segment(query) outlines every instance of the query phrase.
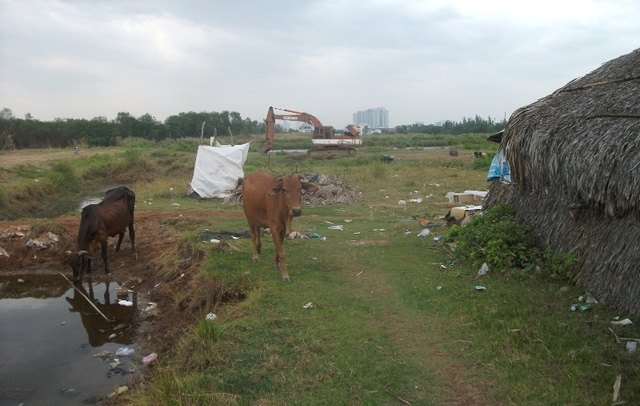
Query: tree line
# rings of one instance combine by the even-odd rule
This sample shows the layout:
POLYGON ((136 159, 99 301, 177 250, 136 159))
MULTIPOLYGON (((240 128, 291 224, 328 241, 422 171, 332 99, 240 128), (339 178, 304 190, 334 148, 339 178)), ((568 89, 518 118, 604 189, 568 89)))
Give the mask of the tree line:
POLYGON ((33 119, 28 115, 23 119, 15 118, 10 109, 4 108, 0 113, 0 149, 16 149, 52 147, 61 148, 83 145, 90 146, 114 146, 118 139, 133 137, 151 140, 176 139, 188 137, 213 136, 215 131, 222 135, 235 134, 259 134, 264 132, 264 124, 248 119, 243 119, 239 113, 226 111, 218 112, 191 112, 170 116, 162 123, 148 113, 137 118, 125 112, 120 112, 114 120, 109 120, 105 117, 97 117, 90 120, 84 119, 57 119, 53 121, 41 121, 33 119))
POLYGON ((473 119, 464 117, 461 122, 457 122, 448 120, 439 124, 431 124, 427 125, 423 124, 401 125, 396 127, 396 132, 402 134, 416 133, 437 135, 442 134, 450 134, 454 135, 476 133, 496 133, 506 128, 507 120, 496 121, 489 116, 487 120, 477 115, 473 119))
MULTIPOLYGON (((56 119, 52 121, 41 121, 34 119, 28 113, 23 120, 15 117, 10 109, 5 108, 0 111, 0 150, 11 149, 44 148, 50 147, 61 148, 80 146, 115 146, 118 139, 133 137, 151 140, 176 139, 191 137, 212 136, 216 130, 218 135, 245 135, 262 134, 266 131, 264 122, 244 118, 237 112, 188 112, 170 116, 162 123, 149 114, 145 114, 137 118, 126 112, 119 112, 114 120, 109 120, 105 117, 96 117, 90 120, 84 119, 56 119)), ((407 134, 412 133, 445 134, 488 133, 501 131, 506 125, 506 120, 497 123, 490 117, 486 120, 476 115, 475 119, 463 118, 462 122, 447 121, 440 125, 430 125, 418 124, 397 126, 391 133, 407 134)), ((275 132, 281 132, 282 128, 277 124, 275 132)))

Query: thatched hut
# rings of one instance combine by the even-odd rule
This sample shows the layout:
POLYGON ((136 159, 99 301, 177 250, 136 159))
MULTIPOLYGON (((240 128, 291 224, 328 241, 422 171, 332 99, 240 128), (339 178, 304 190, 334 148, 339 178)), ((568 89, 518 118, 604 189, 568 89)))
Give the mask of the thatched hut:
POLYGON ((499 142, 511 169, 512 184, 494 181, 487 196, 486 209, 504 202, 516 208, 518 220, 534 229, 542 244, 546 244, 556 253, 570 253, 579 261, 574 281, 594 295, 599 301, 633 316, 640 316, 640 48, 604 64, 592 72, 569 83, 552 94, 517 110, 510 118, 499 142))

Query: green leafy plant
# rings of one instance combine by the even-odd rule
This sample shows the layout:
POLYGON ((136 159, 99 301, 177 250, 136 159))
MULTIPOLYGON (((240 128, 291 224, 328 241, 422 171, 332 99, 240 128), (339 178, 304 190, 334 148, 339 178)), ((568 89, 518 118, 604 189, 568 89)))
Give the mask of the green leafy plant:
POLYGON ((456 256, 464 261, 468 262, 473 266, 479 266, 485 262, 493 269, 502 270, 521 269, 528 268, 539 255, 529 228, 518 223, 515 217, 514 209, 505 205, 499 205, 474 217, 474 220, 463 227, 453 226, 447 237, 447 241, 456 243, 456 256))

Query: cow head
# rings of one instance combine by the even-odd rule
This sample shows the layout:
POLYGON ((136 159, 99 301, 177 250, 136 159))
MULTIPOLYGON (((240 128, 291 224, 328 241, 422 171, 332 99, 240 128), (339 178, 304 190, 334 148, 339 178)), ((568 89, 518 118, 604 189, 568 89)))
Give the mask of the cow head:
POLYGON ((87 250, 82 250, 77 252, 69 252, 68 262, 72 269, 74 278, 76 282, 81 280, 87 266, 88 261, 90 258, 87 250))
POLYGON ((310 192, 318 190, 317 185, 302 181, 302 177, 299 175, 283 175, 285 176, 280 176, 276 179, 277 185, 270 191, 270 195, 282 194, 284 200, 286 204, 290 209, 293 216, 298 216, 302 214, 302 191, 303 189, 310 192))

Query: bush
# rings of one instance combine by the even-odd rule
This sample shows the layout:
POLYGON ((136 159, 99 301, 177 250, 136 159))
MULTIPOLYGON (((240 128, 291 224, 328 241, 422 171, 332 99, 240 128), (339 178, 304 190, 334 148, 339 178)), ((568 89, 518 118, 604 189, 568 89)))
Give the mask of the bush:
POLYGON ((575 258, 567 254, 553 254, 550 248, 540 249, 536 243, 529 228, 518 223, 516 218, 514 209, 506 205, 498 205, 473 218, 475 219, 463 227, 455 225, 451 228, 444 241, 456 243, 455 254, 457 258, 473 267, 479 267, 486 262, 492 270, 505 271, 538 269, 541 275, 555 279, 570 279, 572 275, 576 262, 575 258))

